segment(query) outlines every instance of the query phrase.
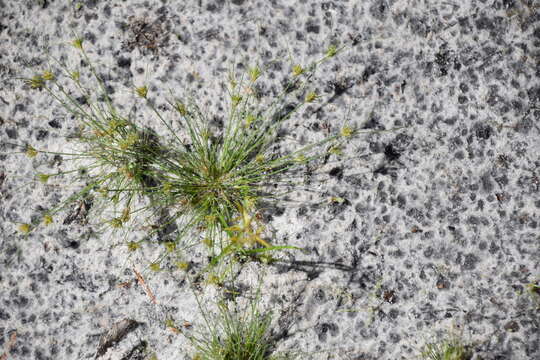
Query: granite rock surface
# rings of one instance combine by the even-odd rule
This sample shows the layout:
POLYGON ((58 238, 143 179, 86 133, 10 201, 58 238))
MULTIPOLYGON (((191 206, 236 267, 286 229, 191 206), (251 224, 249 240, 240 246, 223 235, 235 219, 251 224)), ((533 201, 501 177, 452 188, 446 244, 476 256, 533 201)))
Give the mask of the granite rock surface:
POLYGON ((306 64, 320 57, 332 43, 347 49, 325 64, 312 83, 323 100, 296 115, 283 130, 290 143, 312 141, 337 131, 346 123, 363 131, 344 147, 342 158, 333 156, 305 185, 310 191, 292 191, 288 200, 264 214, 272 243, 294 245, 306 249, 280 255, 281 260, 273 264, 247 263, 238 274, 238 289, 256 289, 262 281, 261 307, 274 312, 273 332, 277 351, 300 351, 305 359, 417 359, 424 345, 457 332, 473 350, 475 359, 540 359, 539 294, 527 290, 540 280, 540 4, 535 0, 327 0, 134 1, 0 0, 0 359, 151 359, 191 359, 193 352, 186 338, 165 325, 168 318, 194 332, 204 328, 196 297, 211 306, 223 289, 209 285, 194 289, 189 285, 207 262, 203 253, 193 254, 191 271, 148 272, 147 265, 159 253, 151 247, 143 249, 139 257, 132 258, 114 235, 99 236, 85 224, 56 224, 21 235, 16 229, 84 185, 55 183, 45 186, 34 181, 36 172, 70 168, 63 156, 41 155, 31 160, 16 152, 18 144, 56 151, 71 147, 70 136, 75 130, 71 117, 44 92, 32 91, 20 80, 48 67, 51 57, 64 59, 76 66, 80 60, 67 44, 80 34, 116 105, 146 126, 159 128, 157 122, 130 89, 147 83, 156 106, 165 105, 169 88, 180 94, 195 93, 198 101, 219 122, 227 96, 222 90, 231 67, 242 69, 257 63, 267 66, 261 85, 269 93, 289 76, 292 64, 306 64), (155 297, 153 302, 134 271, 141 273, 155 297), (338 202, 327 202, 332 197, 344 199, 338 202))

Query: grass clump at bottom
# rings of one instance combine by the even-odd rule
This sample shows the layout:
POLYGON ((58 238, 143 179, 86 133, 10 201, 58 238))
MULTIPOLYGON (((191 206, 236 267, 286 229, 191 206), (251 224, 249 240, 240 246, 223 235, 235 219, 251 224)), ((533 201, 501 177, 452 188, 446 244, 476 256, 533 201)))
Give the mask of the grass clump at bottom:
POLYGON ((269 312, 262 314, 258 307, 258 298, 249 303, 246 309, 239 308, 236 303, 232 306, 223 301, 218 303, 218 312, 214 316, 209 315, 209 311, 199 306, 205 322, 205 330, 200 333, 188 337, 196 351, 193 360, 266 360, 291 359, 296 357, 281 353, 271 354, 275 344, 270 334, 270 329, 273 315, 269 312))
POLYGON ((423 359, 434 360, 469 360, 472 356, 470 351, 460 338, 456 337, 451 337, 450 339, 443 341, 439 343, 431 343, 426 345, 421 355, 423 359))

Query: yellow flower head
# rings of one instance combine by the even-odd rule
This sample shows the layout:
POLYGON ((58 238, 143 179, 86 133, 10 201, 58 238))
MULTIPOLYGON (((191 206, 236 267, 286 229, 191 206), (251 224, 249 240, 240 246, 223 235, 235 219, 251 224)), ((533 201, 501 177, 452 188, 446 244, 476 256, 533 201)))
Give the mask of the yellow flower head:
POLYGON ((336 146, 333 146, 327 151, 331 154, 339 156, 339 155, 343 155, 343 152, 340 146, 338 145, 334 145, 336 146))
POLYGON ((26 148, 26 149, 25 153, 27 157, 32 158, 36 157, 38 153, 37 150, 30 145, 29 144, 26 148))
POLYGON ((188 113, 186 105, 181 102, 177 101, 179 102, 176 102, 176 106, 175 107, 177 111, 178 111, 180 115, 185 117, 188 113))
POLYGON ((26 82, 30 87, 32 89, 40 89, 44 88, 45 84, 45 79, 40 75, 36 75, 30 79, 27 79, 26 82))
POLYGON ((37 175, 40 182, 44 183, 48 183, 47 182, 50 177, 51 176, 47 174, 43 174, 41 173, 37 175))
POLYGON ((84 49, 83 48, 83 39, 81 38, 75 38, 71 43, 71 45, 80 50, 84 49))
POLYGON ((340 132, 341 136, 346 137, 351 137, 353 135, 354 131, 354 129, 348 126, 344 126, 341 130, 340 132))
POLYGON ((165 246, 168 252, 171 253, 175 251, 176 249, 176 243, 172 241, 170 241, 165 243, 165 246))
POLYGON ((248 127, 256 120, 256 116, 251 113, 248 113, 245 117, 245 123, 246 127, 248 127))
POLYGON ((31 230, 31 225, 26 223, 21 223, 18 228, 19 232, 23 233, 24 234, 28 234, 31 230))
POLYGON ((176 327, 175 323, 173 319, 167 319, 165 322, 165 326, 170 328, 174 328, 176 327))
POLYGON ((299 163, 305 163, 307 160, 306 156, 303 154, 301 154, 296 157, 295 158, 294 160, 299 163))
POLYGON ((44 225, 49 225, 53 223, 53 219, 51 215, 44 215, 42 220, 44 225))
POLYGON ((55 77, 53 73, 51 71, 47 70, 45 70, 42 76, 44 80, 50 81, 55 79, 55 77))
POLYGON ((164 192, 168 194, 169 193, 171 192, 173 185, 173 184, 169 182, 164 182, 166 183, 163 183, 162 187, 164 192))
POLYGON ((306 95, 305 100, 306 103, 310 103, 318 99, 318 95, 314 92, 312 92, 314 91, 310 92, 306 95))
POLYGON ((148 90, 147 86, 143 86, 136 88, 135 91, 138 96, 142 98, 147 98, 148 90))
POLYGON ((235 106, 237 106, 242 100, 242 96, 238 95, 235 95, 231 96, 232 105, 235 106))
POLYGON ((155 272, 157 272, 161 270, 161 267, 159 263, 155 262, 150 264, 150 269, 155 272))
POLYGON ((121 228, 123 225, 122 219, 119 218, 115 218, 111 220, 110 219, 110 223, 113 228, 121 228))
POLYGON ((298 76, 304 73, 305 70, 301 65, 297 64, 298 65, 294 65, 292 69, 292 72, 294 76, 298 76))
POLYGON ((78 81, 80 78, 80 72, 78 71, 74 71, 70 74, 71 76, 71 77, 74 81, 78 81))
POLYGON ((132 132, 124 139, 121 142, 120 140, 119 146, 121 150, 126 150, 134 145, 138 141, 139 137, 139 136, 136 132, 132 132))
POLYGON ((230 238, 231 242, 241 245, 246 245, 250 246, 258 243, 266 247, 270 247, 270 244, 263 239, 261 235, 264 230, 264 227, 254 223, 254 217, 250 215, 249 210, 253 208, 254 204, 254 201, 250 199, 246 199, 238 208, 240 215, 237 220, 241 221, 237 224, 224 229, 234 234, 230 238))
POLYGON ((326 55, 328 57, 333 57, 338 53, 338 49, 335 45, 331 45, 327 50, 326 55))
POLYGON ((180 261, 176 262, 176 265, 179 270, 187 271, 189 267, 189 263, 184 261, 180 261))
POLYGON ((259 163, 264 163, 265 159, 266 159, 264 155, 262 154, 258 154, 257 156, 256 154, 255 161, 259 163))
POLYGON ((345 199, 341 197, 331 197, 329 200, 330 203, 337 203, 341 204, 345 202, 345 199))
POLYGON ((254 82, 260 77, 261 73, 261 71, 259 67, 257 66, 255 67, 250 69, 249 71, 249 75, 252 82, 254 82))
POLYGON ((131 252, 135 251, 140 248, 140 244, 136 242, 131 241, 133 242, 128 242, 127 247, 128 245, 128 250, 131 252))
POLYGON ((213 243, 211 239, 209 238, 204 238, 202 241, 203 244, 210 248, 213 246, 213 243))

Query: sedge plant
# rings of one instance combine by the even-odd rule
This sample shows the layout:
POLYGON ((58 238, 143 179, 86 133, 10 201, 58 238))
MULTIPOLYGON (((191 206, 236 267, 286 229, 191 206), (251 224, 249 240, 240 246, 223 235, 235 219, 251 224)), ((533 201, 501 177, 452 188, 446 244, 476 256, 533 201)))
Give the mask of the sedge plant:
MULTIPOLYGON (((304 166, 325 155, 323 148, 327 145, 330 152, 353 135, 354 129, 345 125, 339 133, 295 148, 295 143, 287 142, 281 134, 285 124, 304 106, 318 101, 321 97, 311 89, 312 79, 320 64, 336 56, 343 49, 331 46, 319 60, 307 65, 294 64, 282 92, 264 99, 259 96, 258 87, 266 69, 256 65, 240 76, 231 71, 228 92, 229 105, 222 128, 211 127, 208 114, 193 101, 171 100, 170 104, 180 119, 181 133, 177 133, 166 119, 162 109, 155 106, 148 88, 143 85, 134 89, 134 94, 144 100, 170 134, 168 143, 151 131, 140 127, 128 117, 121 115, 108 94, 107 87, 90 60, 81 39, 76 39, 71 44, 79 52, 91 78, 96 80, 98 88, 85 86, 80 73, 57 61, 59 72, 48 69, 26 81, 31 89, 48 92, 79 124, 79 133, 76 137, 76 149, 71 152, 56 153, 36 149, 29 145, 24 150, 32 158, 41 153, 62 155, 85 164, 81 168, 55 173, 38 174, 38 179, 45 184, 58 176, 73 175, 87 185, 44 214, 43 224, 51 223, 57 213, 69 206, 78 206, 101 215, 100 222, 116 228, 126 228, 134 216, 141 216, 146 223, 157 221, 157 225, 147 226, 150 230, 147 239, 158 237, 168 229, 173 229, 175 236, 167 238, 165 252, 153 264, 153 269, 161 269, 159 261, 169 253, 203 243, 209 250, 213 266, 231 255, 259 256, 268 251, 288 249, 293 247, 272 245, 261 217, 262 204, 280 200, 297 185, 304 166)), ((29 233, 36 224, 23 224, 21 231, 29 233)), ((141 244, 129 241, 128 250, 137 250, 141 244)))
POLYGON ((472 354, 466 345, 462 342, 460 338, 456 336, 452 337, 439 343, 430 343, 426 345, 421 355, 423 359, 432 360, 469 360, 472 354))
POLYGON ((155 165, 162 177, 161 203, 172 212, 171 219, 180 225, 178 235, 183 235, 196 228, 199 239, 209 248, 213 264, 217 264, 225 257, 236 254, 259 255, 267 251, 293 248, 288 246, 274 246, 266 237, 265 225, 261 220, 261 204, 282 200, 283 196, 298 184, 299 179, 295 178, 303 167, 324 155, 323 149, 326 144, 331 148, 339 147, 339 143, 352 135, 353 129, 347 126, 340 133, 297 148, 286 143, 280 133, 286 122, 303 107, 318 100, 320 96, 310 89, 311 80, 320 64, 336 55, 341 49, 332 46, 321 59, 305 67, 298 65, 293 66, 289 79, 281 93, 267 101, 258 96, 257 86, 265 71, 258 66, 252 67, 244 75, 238 76, 234 72, 230 73, 228 91, 229 103, 223 126, 219 128, 212 127, 209 120, 210 116, 193 101, 174 100, 169 103, 179 117, 185 131, 185 139, 179 138, 145 92, 140 94, 173 135, 168 156, 159 158, 155 165))
POLYGON ((201 304, 198 297, 199 309, 203 317, 203 328, 199 331, 183 332, 195 349, 194 360, 290 360, 298 358, 297 354, 282 352, 274 352, 275 340, 271 333, 272 313, 260 310, 260 294, 249 300, 248 305, 240 306, 235 300, 229 303, 224 300, 217 303, 217 311, 212 312, 201 304))

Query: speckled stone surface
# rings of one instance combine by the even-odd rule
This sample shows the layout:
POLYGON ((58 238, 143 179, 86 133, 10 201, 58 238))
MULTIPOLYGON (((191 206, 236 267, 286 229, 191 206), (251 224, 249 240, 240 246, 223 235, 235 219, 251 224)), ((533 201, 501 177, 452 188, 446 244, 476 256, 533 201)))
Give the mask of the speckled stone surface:
MULTIPOLYGON (((150 93, 157 105, 163 105, 169 89, 184 95, 190 90, 209 111, 218 117, 226 101, 223 89, 231 65, 273 62, 261 82, 264 89, 272 89, 289 76, 292 63, 306 64, 320 57, 329 44, 347 45, 348 49, 324 65, 313 85, 324 100, 296 115, 284 130, 294 140, 309 141, 339 130, 345 120, 365 131, 402 129, 361 135, 348 144, 341 160, 333 157, 309 186, 315 191, 292 193, 289 200, 266 217, 272 242, 306 248, 306 252, 293 252, 271 267, 249 262, 238 277, 241 285, 257 287, 257 277, 263 277, 262 306, 274 312, 273 333, 281 335, 276 349, 302 351, 305 359, 417 359, 424 345, 456 330, 473 349, 475 359, 539 359, 540 353, 538 298, 526 286, 540 280, 540 5, 537 0, 400 0, 286 1, 282 0, 178 1, 104 1, 0 0, 0 310, 0 355, 7 359, 92 359, 97 355, 101 337, 126 318, 138 322, 120 340, 106 349, 99 359, 145 359, 154 353, 159 360, 189 359, 192 351, 187 340, 164 326, 167 318, 190 322, 195 332, 203 322, 185 273, 171 270, 153 274, 144 269, 156 253, 149 245, 138 258, 131 258, 115 238, 95 236, 90 227, 77 224, 40 228, 25 237, 17 232, 17 223, 30 221, 45 208, 72 194, 81 184, 33 184, 36 171, 70 168, 61 157, 40 155, 31 161, 18 154, 6 155, 17 144, 57 150, 71 146, 67 137, 74 129, 68 115, 43 92, 31 91, 19 79, 47 67, 47 55, 65 58, 76 66, 78 59, 66 43, 81 33, 118 106, 152 128, 157 122, 129 90, 135 85, 150 84, 150 93), (152 303, 131 268, 137 268, 155 295, 157 304, 152 303), (346 200, 341 203, 327 203, 332 195, 346 200)), ((210 305, 221 290, 207 285, 197 294, 210 305)), ((192 275, 208 260, 201 254, 194 254, 192 275)))

